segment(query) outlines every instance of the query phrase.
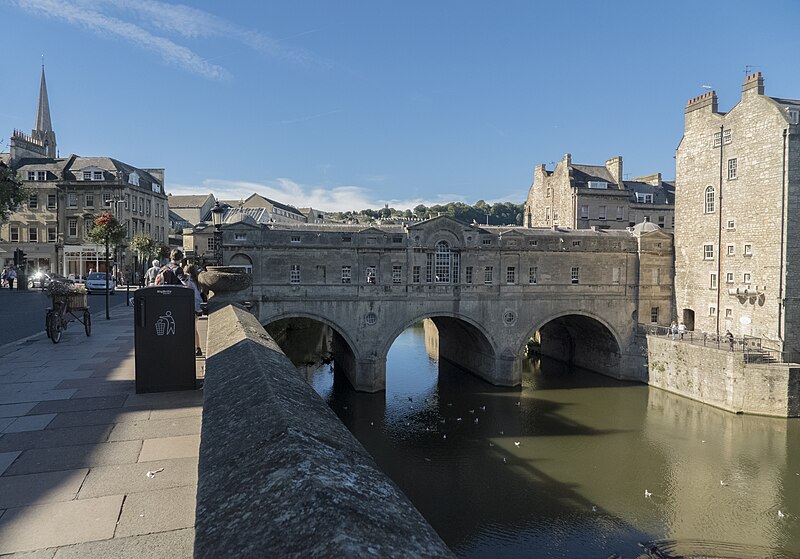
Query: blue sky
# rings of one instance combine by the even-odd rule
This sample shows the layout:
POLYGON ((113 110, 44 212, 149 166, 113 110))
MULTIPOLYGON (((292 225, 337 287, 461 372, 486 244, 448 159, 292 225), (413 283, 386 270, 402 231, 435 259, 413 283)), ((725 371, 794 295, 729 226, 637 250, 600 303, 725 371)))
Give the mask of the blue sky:
POLYGON ((293 205, 340 211, 389 204, 398 208, 455 200, 473 203, 478 200, 523 202, 536 164, 556 162, 568 151, 577 163, 602 164, 609 157, 622 154, 629 178, 656 172, 674 177, 674 151, 682 135, 684 103, 711 85, 719 92, 721 111, 737 102, 746 64, 753 65, 765 75, 767 95, 800 98, 800 78, 795 57, 800 48, 800 3, 795 1, 729 2, 575 2, 410 0, 398 1, 191 2, 183 4, 151 0, 0 0, 6 54, 0 84, 0 149, 5 152, 12 129, 30 130, 34 125, 41 59, 44 54, 53 122, 61 155, 111 156, 140 167, 165 167, 167 191, 177 194, 212 192, 220 197, 237 199, 255 191, 293 205))

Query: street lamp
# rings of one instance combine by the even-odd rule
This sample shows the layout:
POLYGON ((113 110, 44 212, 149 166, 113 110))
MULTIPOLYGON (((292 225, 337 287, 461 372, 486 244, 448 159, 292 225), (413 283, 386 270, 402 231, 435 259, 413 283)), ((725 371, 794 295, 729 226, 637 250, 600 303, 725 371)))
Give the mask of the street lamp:
POLYGON ((218 265, 222 265, 222 252, 221 248, 222 241, 221 228, 225 211, 225 209, 216 201, 214 206, 211 210, 213 224, 215 229, 214 234, 216 242, 215 243, 215 257, 217 257, 218 265))

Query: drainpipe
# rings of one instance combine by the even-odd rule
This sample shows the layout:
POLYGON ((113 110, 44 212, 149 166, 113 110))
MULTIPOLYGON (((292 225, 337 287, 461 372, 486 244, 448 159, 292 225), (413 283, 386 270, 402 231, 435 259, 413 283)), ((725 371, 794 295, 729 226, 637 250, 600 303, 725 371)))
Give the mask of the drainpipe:
POLYGON ((784 249, 785 221, 786 173, 786 165, 787 139, 788 129, 783 129, 783 136, 782 171, 782 191, 780 249, 779 287, 778 298, 778 321, 777 326, 778 338, 782 343, 783 339, 782 318, 783 294, 783 275, 785 254, 784 249))
POLYGON ((716 319, 716 334, 719 338, 720 332, 720 314, 721 292, 721 243, 722 239, 723 181, 723 167, 724 125, 720 125, 720 149, 719 172, 719 189, 718 230, 717 259, 718 264, 717 268, 716 319))

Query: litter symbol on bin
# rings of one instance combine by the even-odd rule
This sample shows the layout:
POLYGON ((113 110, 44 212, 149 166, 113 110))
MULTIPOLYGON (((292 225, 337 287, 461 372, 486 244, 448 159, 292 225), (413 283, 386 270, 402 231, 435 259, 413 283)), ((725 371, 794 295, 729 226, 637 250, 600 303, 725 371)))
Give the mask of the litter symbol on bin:
POLYGON ((172 316, 171 311, 167 311, 166 314, 159 317, 155 324, 156 332, 157 336, 171 335, 175 335, 175 322, 172 316))

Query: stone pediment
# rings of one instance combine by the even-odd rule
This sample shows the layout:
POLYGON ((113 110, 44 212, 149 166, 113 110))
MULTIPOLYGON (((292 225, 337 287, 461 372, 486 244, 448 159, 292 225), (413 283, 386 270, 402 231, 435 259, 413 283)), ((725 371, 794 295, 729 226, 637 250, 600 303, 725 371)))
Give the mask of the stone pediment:
POLYGON ((246 217, 240 221, 232 222, 223 224, 223 226, 226 231, 233 230, 260 230, 262 227, 262 225, 257 223, 256 221, 248 216, 244 216, 246 217))
POLYGON ((368 234, 372 233, 377 234, 386 234, 386 231, 383 230, 373 226, 370 226, 365 228, 358 231, 359 234, 368 234))
POLYGON ((444 239, 454 247, 465 246, 465 237, 475 234, 483 233, 484 231, 478 227, 460 222, 447 216, 438 216, 438 217, 418 223, 408 227, 409 236, 414 240, 414 243, 420 246, 432 246, 437 242, 444 239))

